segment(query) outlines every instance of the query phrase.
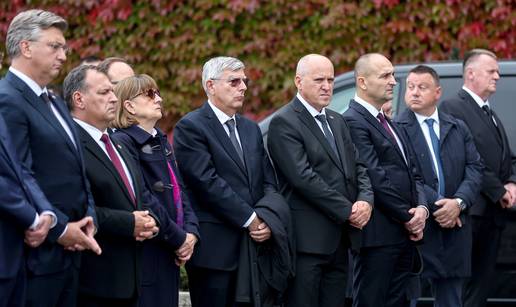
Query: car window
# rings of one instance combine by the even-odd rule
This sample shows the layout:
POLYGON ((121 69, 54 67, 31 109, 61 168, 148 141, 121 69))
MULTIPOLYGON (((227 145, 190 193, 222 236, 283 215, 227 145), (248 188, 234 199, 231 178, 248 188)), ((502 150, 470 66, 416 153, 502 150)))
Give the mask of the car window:
MULTIPOLYGON (((335 89, 333 95, 332 100, 329 106, 330 109, 342 114, 347 110, 350 100, 354 97, 355 93, 355 88, 354 83, 352 86, 345 88, 339 88, 335 89)), ((394 89, 394 96, 393 100, 398 101, 399 92, 400 88, 400 80, 397 80, 397 84, 394 89)), ((395 113, 396 109, 396 105, 397 104, 393 103, 393 112, 395 113)))

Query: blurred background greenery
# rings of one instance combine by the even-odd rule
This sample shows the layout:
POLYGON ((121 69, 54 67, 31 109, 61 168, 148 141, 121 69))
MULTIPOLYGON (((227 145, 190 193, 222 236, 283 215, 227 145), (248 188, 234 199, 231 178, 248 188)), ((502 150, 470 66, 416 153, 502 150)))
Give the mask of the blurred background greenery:
MULTIPOLYGON (((337 74, 350 70, 358 56, 367 52, 380 52, 391 58, 394 63, 449 60, 460 58, 465 51, 474 47, 490 48, 501 58, 513 58, 516 54, 516 1, 512 0, 405 0, 343 1, 311 0, 307 1, 292 0, 260 1, 256 0, 194 1, 67 0, 52 1, 38 0, 13 0, 0 2, 0 53, 5 52, 5 36, 10 21, 19 11, 31 8, 39 8, 52 11, 66 18, 70 26, 66 36, 72 51, 57 83, 84 57, 94 55, 99 57, 118 56, 128 59, 139 73, 146 73, 157 79, 165 100, 166 116, 160 124, 168 132, 182 115, 202 104, 205 98, 200 82, 202 64, 212 56, 227 55, 240 58, 247 66, 247 74, 252 81, 248 91, 244 113, 255 120, 259 120, 289 100, 295 92, 293 77, 297 59, 308 53, 318 53, 328 56, 334 63, 337 74)), ((8 67, 8 59, 3 58, 2 75, 8 67)))

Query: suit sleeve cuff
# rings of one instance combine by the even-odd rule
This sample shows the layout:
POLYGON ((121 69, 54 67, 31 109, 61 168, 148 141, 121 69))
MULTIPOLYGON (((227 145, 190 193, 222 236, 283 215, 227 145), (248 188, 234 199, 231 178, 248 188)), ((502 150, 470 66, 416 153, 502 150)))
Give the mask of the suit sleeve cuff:
POLYGON ((38 214, 36 213, 35 217, 32 224, 30 225, 29 230, 35 230, 37 227, 39 223, 39 221, 40 219, 38 214))
POLYGON ((254 211, 246 222, 242 227, 245 228, 247 228, 252 222, 255 218, 256 217, 256 213, 254 211))

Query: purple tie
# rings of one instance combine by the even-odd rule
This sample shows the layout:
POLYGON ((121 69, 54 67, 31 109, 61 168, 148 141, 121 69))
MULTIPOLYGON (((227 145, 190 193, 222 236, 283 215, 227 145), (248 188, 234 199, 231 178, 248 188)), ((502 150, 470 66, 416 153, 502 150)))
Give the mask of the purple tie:
POLYGON ((377 117, 380 121, 380 122, 384 128, 388 133, 391 136, 392 140, 396 142, 396 138, 395 138, 394 134, 390 128, 383 114, 382 113, 378 113, 377 117))
POLYGON ((176 220, 176 224, 181 227, 183 226, 184 222, 182 201, 181 199, 180 188, 175 175, 172 168, 170 164, 167 160, 167 164, 169 172, 170 179, 173 186, 173 197, 176 210, 177 214, 176 220))
POLYGON ((111 143, 107 134, 103 134, 101 137, 101 141, 105 144, 109 157, 113 164, 113 165, 119 174, 128 192, 133 203, 133 205, 136 204, 135 196, 128 179, 122 165, 120 160, 117 155, 111 143))

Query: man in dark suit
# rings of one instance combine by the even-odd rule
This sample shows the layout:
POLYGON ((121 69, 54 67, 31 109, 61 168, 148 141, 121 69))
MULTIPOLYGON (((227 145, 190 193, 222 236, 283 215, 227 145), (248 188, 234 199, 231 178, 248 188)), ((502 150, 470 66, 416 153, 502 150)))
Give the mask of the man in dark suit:
POLYGON ((490 51, 482 49, 475 49, 465 54, 463 65, 463 73, 464 85, 457 95, 442 102, 439 109, 443 112, 448 113, 464 121, 472 133, 476 146, 485 165, 482 177, 483 181, 481 186, 480 195, 475 201, 469 212, 472 217, 473 236, 472 265, 472 278, 467 282, 464 294, 464 305, 468 307, 475 306, 485 306, 494 272, 501 233, 505 223, 504 210, 513 206, 516 201, 516 159, 511 151, 505 130, 501 121, 491 108, 488 99, 496 90, 496 83, 499 78, 499 70, 495 54, 490 51))
POLYGON ((56 224, 57 220, 50 204, 41 191, 35 180, 20 162, 14 151, 7 128, 2 116, 0 114, 0 188, 1 192, 0 197, 0 307, 25 306, 25 293, 26 283, 24 241, 31 247, 37 247, 44 241, 51 226, 56 224))
POLYGON ((267 192, 275 191, 275 179, 272 167, 263 145, 260 129, 255 123, 237 114, 243 104, 247 81, 244 71, 244 65, 240 60, 229 57, 215 57, 204 64, 202 76, 203 87, 209 100, 200 108, 188 114, 179 121, 174 131, 174 145, 179 168, 189 191, 188 195, 192 206, 199 220, 201 240, 187 266, 193 307, 226 307, 235 305, 235 282, 241 241, 247 230, 250 236, 257 242, 263 242, 271 236, 270 228, 255 213, 253 207, 267 192))
POLYGON ((413 163, 410 156, 404 134, 383 114, 382 105, 393 99, 393 91, 396 84, 393 66, 387 58, 380 54, 373 53, 360 56, 355 65, 356 94, 344 116, 350 127, 352 137, 361 157, 366 163, 374 194, 374 209, 370 222, 363 228, 362 248, 354 256, 353 306, 409 306, 407 282, 413 271, 417 269, 417 262, 420 256, 413 242, 422 240, 425 221, 429 214, 421 182, 416 180, 413 163))
POLYGON ((0 111, 4 118, 18 155, 23 164, 30 170, 47 199, 52 205, 57 218, 57 224, 49 232, 46 242, 37 248, 29 250, 27 262, 28 275, 27 294, 27 306, 74 306, 76 298, 78 270, 80 263, 80 253, 64 250, 89 248, 100 254, 100 249, 93 237, 95 212, 84 169, 82 153, 72 120, 64 104, 57 97, 49 96, 46 86, 57 76, 62 65, 66 59, 66 47, 63 33, 67 25, 65 20, 53 13, 40 10, 28 10, 20 13, 14 18, 9 27, 6 40, 6 49, 12 63, 9 71, 0 82, 0 111))
POLYGON ((348 262, 348 247, 358 249, 360 244, 360 231, 369 220, 373 204, 373 194, 366 167, 358 160, 358 153, 351 140, 348 127, 341 115, 326 108, 330 103, 333 91, 334 71, 333 66, 329 59, 321 55, 311 54, 300 59, 297 66, 295 81, 298 92, 295 98, 272 119, 269 129, 268 145, 270 154, 278 173, 282 192, 290 206, 294 227, 297 251, 296 275, 290 287, 286 298, 287 306, 298 307, 320 307, 344 306, 345 302, 348 262))
MULTIPOLYGON (((78 306, 136 306, 139 292, 141 263, 142 241, 153 238, 158 232, 158 222, 160 227, 157 239, 164 240, 172 246, 176 246, 184 241, 184 236, 173 229, 177 226, 171 220, 168 214, 146 187, 136 157, 131 156, 122 144, 113 141, 108 134, 108 125, 114 119, 117 100, 111 82, 106 75, 93 66, 82 65, 71 71, 65 79, 63 86, 65 97, 78 128, 81 144, 84 148, 86 170, 95 202, 99 227, 97 238, 104 251, 100 256, 85 252, 82 260, 78 306)), ((174 257, 172 250, 170 256, 174 257)))
POLYGON ((437 106, 441 93, 438 74, 431 67, 420 65, 412 69, 407 76, 405 98, 408 109, 397 117, 397 122, 406 132, 415 155, 419 172, 423 177, 425 193, 432 215, 427 223, 424 233, 424 243, 421 248, 425 266, 421 277, 429 280, 435 300, 434 307, 462 307, 462 290, 465 279, 471 275, 471 252, 472 236, 470 219, 466 212, 477 198, 481 183, 483 165, 470 132, 464 122, 439 111, 437 106))

